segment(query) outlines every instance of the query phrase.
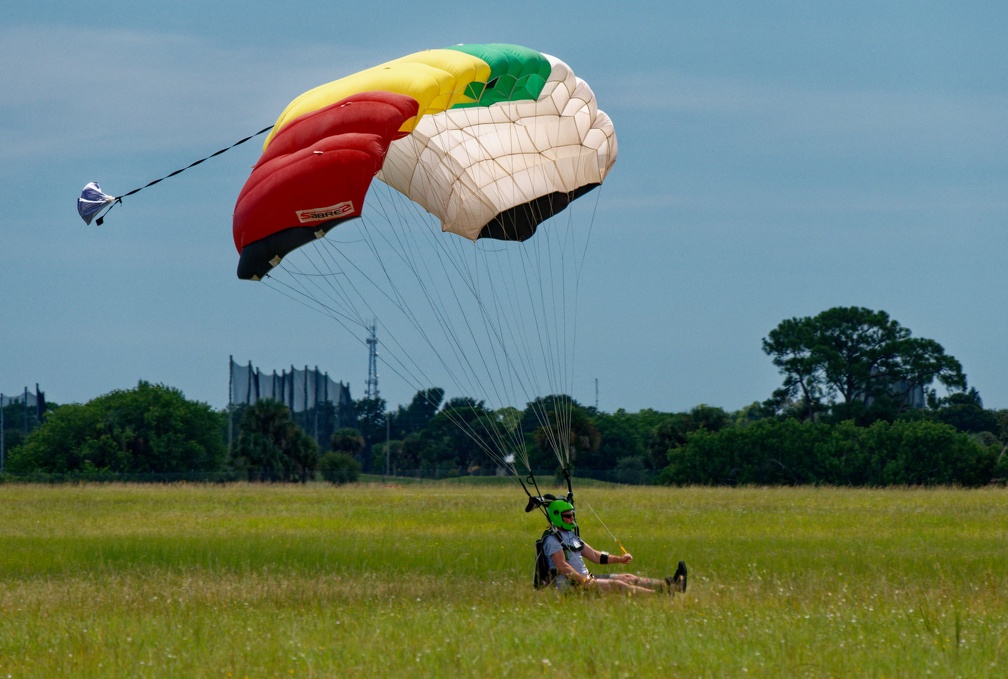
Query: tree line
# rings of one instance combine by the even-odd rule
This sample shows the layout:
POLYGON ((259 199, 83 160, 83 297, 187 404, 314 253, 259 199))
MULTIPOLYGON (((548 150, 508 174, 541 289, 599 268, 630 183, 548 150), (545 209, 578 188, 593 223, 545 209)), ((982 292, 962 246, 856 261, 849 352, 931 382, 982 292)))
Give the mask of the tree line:
POLYGON ((311 413, 295 419, 283 404, 265 400, 228 414, 186 399, 177 389, 141 382, 134 390, 116 391, 84 404, 50 405, 41 426, 10 451, 5 471, 17 476, 200 476, 258 481, 304 481, 321 477, 337 484, 356 480, 361 472, 432 476, 489 475, 501 472, 490 451, 501 437, 519 441, 537 474, 559 471, 551 447, 556 425, 541 415, 559 408, 568 412, 573 474, 625 483, 707 484, 819 484, 865 486, 954 484, 973 487, 1008 478, 1008 410, 986 410, 977 390, 969 388, 961 364, 933 340, 917 338, 884 312, 853 307, 829 309, 814 317, 785 319, 763 339, 763 350, 782 374, 783 384, 766 399, 734 412, 703 404, 683 413, 598 411, 561 394, 545 396, 519 408, 490 409, 471 396, 446 399, 443 388, 420 390, 408 404, 390 409, 382 398, 354 401, 351 426, 335 430, 320 446, 303 428, 311 413), (228 418, 239 421, 233 447, 228 448, 228 418))

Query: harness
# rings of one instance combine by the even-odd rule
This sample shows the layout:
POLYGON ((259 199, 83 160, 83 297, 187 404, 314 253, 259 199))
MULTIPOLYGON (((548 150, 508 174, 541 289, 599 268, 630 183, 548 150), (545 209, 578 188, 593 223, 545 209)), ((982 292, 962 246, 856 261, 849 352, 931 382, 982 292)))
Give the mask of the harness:
MULTIPOLYGON (((569 560, 571 555, 571 548, 561 539, 559 527, 551 526, 546 529, 535 543, 536 556, 533 583, 535 589, 542 589, 553 585, 558 574, 551 561, 545 554, 544 545, 546 539, 551 535, 555 537, 564 552, 565 559, 569 560)), ((579 532, 575 530, 575 534, 578 538, 578 542, 583 545, 579 536, 579 532)))

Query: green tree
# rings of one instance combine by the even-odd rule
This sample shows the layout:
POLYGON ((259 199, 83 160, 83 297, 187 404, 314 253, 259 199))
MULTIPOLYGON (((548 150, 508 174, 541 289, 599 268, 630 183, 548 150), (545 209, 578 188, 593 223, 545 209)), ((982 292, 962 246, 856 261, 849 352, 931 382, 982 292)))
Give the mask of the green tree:
POLYGON ((1008 409, 1000 409, 991 411, 994 415, 997 422, 997 427, 994 431, 998 438, 1003 444, 1008 443, 1008 409))
POLYGON ((337 485, 356 482, 360 472, 360 465, 354 457, 344 452, 333 450, 323 455, 320 461, 320 472, 325 480, 337 485))
POLYGON ((358 430, 348 427, 344 427, 335 431, 331 439, 330 450, 347 454, 355 458, 361 454, 365 446, 364 438, 358 430))
MULTIPOLYGON (((363 436, 355 428, 344 427, 337 430, 331 438, 330 451, 323 455, 320 462, 320 468, 323 478, 333 483, 338 484, 356 482, 362 467, 358 460, 365 448, 365 442, 363 436)), ((382 462, 381 469, 385 468, 382 462)))
POLYGON ((735 412, 733 416, 733 426, 741 428, 748 426, 767 417, 772 417, 774 413, 766 408, 764 404, 756 401, 735 412))
POLYGON ((936 407, 933 417, 938 421, 951 425, 961 432, 974 433, 989 432, 998 438, 1000 432, 1000 423, 995 412, 984 409, 982 399, 974 387, 967 392, 954 393, 934 403, 936 407))
POLYGON ((798 397, 803 405, 804 416, 810 421, 814 421, 817 412, 820 408, 823 395, 823 367, 821 358, 816 352, 817 340, 814 318, 792 318, 782 322, 763 339, 763 351, 772 357, 772 362, 784 376, 784 384, 771 396, 771 402, 779 408, 798 397))
POLYGON ((960 363, 933 340, 911 337, 911 333, 883 311, 874 311, 860 307, 835 307, 812 317, 790 319, 782 322, 763 339, 763 349, 784 376, 784 383, 769 400, 778 410, 785 410, 791 400, 799 397, 806 419, 811 421, 832 402, 834 419, 856 418, 867 423, 880 417, 890 419, 908 407, 909 396, 917 390, 925 390, 936 381, 950 391, 966 389, 966 379, 960 363))
POLYGON ((501 439, 503 427, 494 413, 488 409, 483 402, 467 397, 459 397, 448 400, 418 437, 409 436, 403 441, 408 454, 416 456, 424 468, 433 467, 446 472, 467 471, 471 469, 495 468, 495 464, 486 451, 498 452, 498 443, 501 439))
POLYGON ((404 442, 400 440, 390 440, 387 444, 383 442, 372 446, 371 469, 383 474, 387 472, 395 476, 404 470, 415 469, 418 465, 416 460, 408 461, 403 453, 404 442))
POLYGON ((613 469, 621 459, 633 458, 643 460, 646 454, 645 444, 646 432, 642 432, 636 417, 621 410, 613 414, 597 413, 592 418, 599 433, 599 446, 593 459, 587 462, 582 459, 582 467, 588 466, 598 469, 613 469))
POLYGON ((683 413, 671 414, 654 428, 649 438, 647 446, 648 452, 648 458, 653 468, 661 469, 670 463, 669 454, 674 450, 685 444, 687 429, 687 416, 683 413))
POLYGON ((727 412, 721 408, 704 404, 699 404, 690 411, 687 419, 688 427, 688 431, 695 431, 701 429, 708 431, 715 432, 720 430, 727 426, 729 422, 729 417, 727 412))
POLYGON ((8 402, 2 409, 0 420, 4 429, 3 436, 5 450, 11 450, 22 444, 30 432, 38 428, 46 414, 58 408, 57 404, 45 401, 43 393, 41 408, 34 406, 27 406, 24 398, 8 402))
POLYGON ((407 407, 399 406, 396 411, 391 417, 390 432, 391 438, 400 440, 410 433, 419 432, 427 426, 437 413, 444 398, 444 388, 430 388, 416 393, 407 407))
POLYGON ((700 430, 712 432, 720 431, 729 424, 729 414, 721 408, 700 404, 687 413, 677 413, 669 414, 655 427, 648 444, 648 456, 655 469, 662 469, 668 464, 670 455, 677 449, 686 444, 689 434, 700 430))
POLYGON ((289 408, 275 400, 261 400, 246 409, 239 427, 239 433, 235 448, 234 461, 235 469, 246 474, 249 480, 280 481, 305 481, 318 466, 319 456, 317 443, 291 419, 289 408))
POLYGON ((291 416, 295 423, 314 437, 320 448, 327 447, 333 434, 340 425, 349 427, 352 420, 352 406, 348 408, 342 404, 338 404, 330 401, 320 401, 310 408, 300 412, 293 412, 291 416), (348 415, 347 411, 351 411, 348 415))
POLYGON ((620 458, 615 465, 615 476, 618 483, 633 485, 641 485, 647 483, 650 477, 642 456, 629 456, 620 458))
POLYGON ((568 395, 552 395, 539 398, 527 404, 523 417, 523 431, 531 432, 532 452, 529 457, 534 467, 556 465, 559 459, 569 459, 572 467, 576 464, 590 470, 593 458, 599 447, 601 440, 600 434, 587 410, 568 395))
POLYGON ((23 445, 10 453, 10 472, 169 474, 218 471, 223 468, 226 452, 224 440, 225 416, 205 404, 186 400, 180 390, 141 381, 135 389, 114 391, 84 404, 69 404, 56 409, 47 416, 43 425, 29 436, 23 445))
POLYGON ((364 457, 365 461, 370 457, 371 446, 385 440, 388 424, 385 399, 380 398, 364 398, 354 401, 354 416, 358 429, 365 439, 366 445, 364 457))
POLYGON ((87 404, 67 404, 48 417, 45 425, 31 434, 23 444, 10 450, 7 462, 7 471, 15 474, 44 473, 60 474, 97 471, 123 473, 130 471, 131 462, 125 449, 107 429, 102 405, 93 401, 87 404))
POLYGON ((822 484, 864 486, 946 485, 978 486, 991 482, 996 469, 997 451, 946 425, 926 420, 877 421, 869 427, 859 427, 849 420, 838 424, 802 422, 790 419, 762 419, 745 428, 725 428, 715 433, 702 429, 690 433, 686 444, 669 453, 670 463, 660 474, 664 482, 676 484, 731 485, 742 484, 771 485, 822 484))
POLYGON ((522 416, 522 412, 513 406, 507 406, 497 410, 495 413, 497 419, 501 424, 505 431, 510 433, 519 431, 521 424, 522 416))

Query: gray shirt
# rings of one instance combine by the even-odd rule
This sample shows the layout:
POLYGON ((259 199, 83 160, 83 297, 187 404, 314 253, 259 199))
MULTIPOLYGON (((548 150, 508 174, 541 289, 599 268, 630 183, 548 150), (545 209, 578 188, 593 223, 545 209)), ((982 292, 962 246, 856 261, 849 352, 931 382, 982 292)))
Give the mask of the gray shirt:
MULTIPOLYGON (((580 574, 585 577, 590 576, 581 553, 584 543, 572 530, 559 529, 559 540, 556 534, 549 534, 543 542, 543 550, 552 567, 552 556, 564 548, 567 562, 580 574)), ((563 575, 558 573, 555 581, 558 588, 563 591, 569 584, 568 579, 563 575)))

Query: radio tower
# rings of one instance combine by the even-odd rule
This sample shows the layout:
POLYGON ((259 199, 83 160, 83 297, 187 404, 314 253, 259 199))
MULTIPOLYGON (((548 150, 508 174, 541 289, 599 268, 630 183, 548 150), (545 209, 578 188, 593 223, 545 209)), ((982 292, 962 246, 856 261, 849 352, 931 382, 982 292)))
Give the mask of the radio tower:
POLYGON ((368 377, 366 387, 365 398, 370 399, 375 399, 379 398, 377 367, 377 346, 378 342, 376 336, 376 324, 373 320, 370 330, 369 336, 366 341, 369 352, 369 360, 368 377))

